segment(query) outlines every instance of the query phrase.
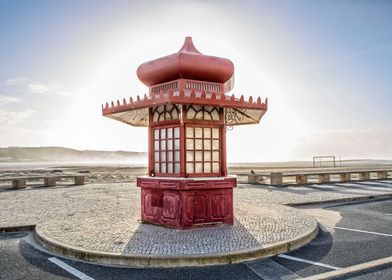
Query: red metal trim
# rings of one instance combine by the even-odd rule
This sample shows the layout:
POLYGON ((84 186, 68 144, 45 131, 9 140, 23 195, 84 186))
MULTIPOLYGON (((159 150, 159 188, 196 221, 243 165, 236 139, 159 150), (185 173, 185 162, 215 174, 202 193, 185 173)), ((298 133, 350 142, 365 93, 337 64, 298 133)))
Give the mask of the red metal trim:
POLYGON ((122 104, 118 99, 116 104, 112 101, 110 107, 108 103, 103 107, 102 115, 107 116, 115 113, 119 113, 138 109, 147 108, 170 103, 177 104, 190 104, 210 106, 233 108, 253 109, 267 111, 268 107, 268 102, 267 98, 263 104, 260 97, 258 97, 256 102, 253 102, 253 97, 250 97, 248 101, 245 101, 243 95, 239 99, 232 95, 231 96, 212 93, 206 93, 205 91, 183 90, 173 92, 171 89, 168 93, 164 93, 156 96, 151 94, 148 98, 146 94, 142 100, 138 95, 135 101, 131 98, 128 103, 124 98, 122 104))
MULTIPOLYGON (((186 149, 185 144, 186 139, 185 130, 184 118, 182 116, 181 120, 180 129, 180 171, 181 177, 186 177, 186 171, 185 166, 186 168, 185 157, 185 153, 186 149)), ((182 108, 182 112, 184 112, 184 108, 182 108)))
POLYGON ((221 148, 221 175, 225 177, 226 176, 228 175, 227 168, 227 163, 226 144, 226 129, 227 128, 223 127, 221 129, 221 148))
POLYGON ((165 126, 176 125, 180 125, 180 121, 179 119, 177 120, 169 120, 157 122, 151 123, 150 124, 151 127, 158 127, 165 126))
POLYGON ((166 93, 170 90, 182 90, 180 89, 197 90, 188 86, 189 85, 200 85, 200 90, 204 90, 207 92, 214 92, 218 94, 222 94, 229 91, 229 90, 226 91, 224 90, 226 87, 231 89, 233 87, 227 87, 226 84, 230 82, 230 80, 224 84, 204 81, 199 80, 181 79, 174 80, 154 85, 149 87, 149 92, 151 96, 153 94, 158 95, 164 93, 166 93))
MULTIPOLYGON (((153 134, 153 129, 150 125, 148 128, 148 168, 148 172, 149 176, 154 176, 153 172, 154 168, 153 158, 154 154, 154 149, 153 144, 154 139, 153 134)), ((152 119, 152 108, 150 108, 149 111, 149 123, 151 123, 152 119)))

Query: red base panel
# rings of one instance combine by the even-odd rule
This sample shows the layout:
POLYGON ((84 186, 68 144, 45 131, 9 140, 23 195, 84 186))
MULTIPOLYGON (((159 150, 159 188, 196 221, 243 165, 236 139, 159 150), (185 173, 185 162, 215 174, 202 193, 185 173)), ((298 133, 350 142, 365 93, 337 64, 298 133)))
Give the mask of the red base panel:
POLYGON ((202 179, 194 178, 179 178, 145 177, 137 177, 137 184, 141 189, 141 216, 142 222, 156 224, 174 228, 183 229, 194 227, 209 226, 222 223, 229 224, 233 224, 233 189, 236 185, 236 178, 231 177, 202 179))

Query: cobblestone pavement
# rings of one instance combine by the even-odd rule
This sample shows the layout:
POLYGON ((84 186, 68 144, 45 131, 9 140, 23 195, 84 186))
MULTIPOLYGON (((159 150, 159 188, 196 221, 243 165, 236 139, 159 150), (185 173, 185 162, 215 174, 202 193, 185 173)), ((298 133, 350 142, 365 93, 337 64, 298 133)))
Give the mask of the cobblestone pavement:
POLYGON ((140 224, 140 190, 134 183, 92 184, 83 186, 38 188, 10 191, 0 191, 0 227, 31 224, 39 224, 42 232, 48 237, 61 242, 88 250, 111 252, 133 255, 177 255, 223 253, 254 248, 293 238, 313 227, 316 221, 300 211, 280 204, 333 199, 362 195, 392 193, 392 181, 381 182, 372 182, 350 183, 345 184, 279 188, 263 186, 240 185, 235 190, 235 225, 195 229, 183 231, 150 225, 140 224))

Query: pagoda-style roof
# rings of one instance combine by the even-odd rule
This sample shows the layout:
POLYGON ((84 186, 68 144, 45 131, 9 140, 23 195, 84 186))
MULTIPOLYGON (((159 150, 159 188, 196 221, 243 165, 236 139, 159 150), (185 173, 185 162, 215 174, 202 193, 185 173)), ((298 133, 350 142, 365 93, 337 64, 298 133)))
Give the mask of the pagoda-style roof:
POLYGON ((182 48, 176 53, 143 63, 137 68, 137 75, 140 81, 146 85, 151 86, 179 79, 183 79, 196 80, 223 84, 233 78, 234 72, 234 65, 229 59, 205 55, 199 52, 193 44, 191 37, 186 37, 182 48))
POLYGON ((234 65, 229 59, 203 55, 194 46, 191 37, 186 37, 184 44, 180 50, 176 53, 147 62, 139 66, 137 73, 140 80, 149 87, 149 93, 142 98, 138 96, 136 100, 132 99, 108 103, 102 107, 102 115, 135 126, 149 126, 149 108, 167 104, 211 106, 220 108, 224 108, 225 124, 230 125, 253 124, 258 123, 267 110, 267 98, 263 103, 259 96, 256 101, 252 96, 246 101, 243 96, 237 98, 233 95, 226 95, 234 87, 234 65))
POLYGON ((182 90, 174 91, 170 90, 164 93, 145 95, 142 99, 138 96, 134 101, 131 97, 128 101, 125 98, 121 103, 118 99, 117 102, 106 103, 102 108, 103 115, 110 118, 135 126, 148 126, 148 108, 168 104, 179 104, 186 105, 188 104, 210 106, 225 108, 225 124, 230 125, 252 124, 259 123, 261 118, 267 110, 268 106, 268 100, 262 101, 259 96, 255 102, 252 96, 246 101, 243 96, 236 98, 233 94, 231 96, 213 92, 189 90, 182 90))

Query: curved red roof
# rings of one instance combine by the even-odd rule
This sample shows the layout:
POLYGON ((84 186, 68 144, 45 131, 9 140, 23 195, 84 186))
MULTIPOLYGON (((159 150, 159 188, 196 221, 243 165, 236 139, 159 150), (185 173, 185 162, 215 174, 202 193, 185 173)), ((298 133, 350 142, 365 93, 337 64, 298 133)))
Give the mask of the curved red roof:
POLYGON ((219 83, 224 83, 231 79, 234 74, 234 65, 229 59, 204 55, 197 50, 193 44, 191 37, 186 37, 184 44, 180 50, 176 53, 143 63, 137 68, 137 75, 140 81, 149 86, 167 82, 178 79, 187 79, 219 83))

